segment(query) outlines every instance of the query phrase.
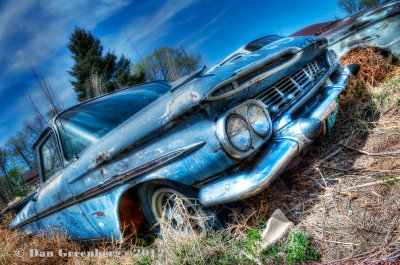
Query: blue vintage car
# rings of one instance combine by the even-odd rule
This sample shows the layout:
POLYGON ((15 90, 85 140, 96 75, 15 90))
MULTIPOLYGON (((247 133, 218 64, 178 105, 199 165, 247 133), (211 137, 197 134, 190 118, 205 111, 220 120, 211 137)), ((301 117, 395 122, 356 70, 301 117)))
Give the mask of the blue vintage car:
MULTIPOLYGON (((359 71, 357 64, 342 68, 334 54, 328 51, 326 39, 318 37, 306 37, 288 38, 277 36, 268 36, 252 42, 241 48, 209 70, 201 69, 171 85, 163 81, 149 83, 124 89, 90 100, 66 110, 53 119, 35 144, 39 158, 41 185, 29 203, 20 211, 12 222, 11 227, 35 234, 43 229, 48 232, 59 229, 66 232, 72 239, 82 241, 98 241, 120 239, 138 230, 145 217, 155 231, 159 231, 158 220, 164 216, 170 215, 177 198, 181 199, 193 215, 200 213, 212 216, 212 206, 244 199, 263 191, 314 139, 329 132, 337 115, 337 98, 346 86, 346 82, 359 71)), ((206 220, 207 226, 219 226, 218 216, 206 220)))

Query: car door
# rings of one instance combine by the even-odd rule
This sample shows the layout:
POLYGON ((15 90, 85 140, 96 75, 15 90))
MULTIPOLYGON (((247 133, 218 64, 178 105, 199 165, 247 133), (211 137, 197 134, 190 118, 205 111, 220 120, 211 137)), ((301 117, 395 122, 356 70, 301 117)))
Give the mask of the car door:
POLYGON ((37 233, 42 230, 44 229, 44 228, 40 220, 36 219, 37 215, 36 207, 37 203, 36 198, 36 192, 34 195, 26 205, 20 210, 11 224, 12 227, 16 225, 21 225, 19 224, 27 223, 21 227, 21 231, 27 233, 37 233), (35 220, 33 221, 28 221, 30 220, 35 220))
POLYGON ((79 206, 74 202, 74 198, 66 180, 67 176, 63 174, 63 161, 60 152, 59 146, 56 135, 51 129, 38 146, 39 162, 39 166, 42 184, 38 191, 37 196, 36 212, 39 216, 44 227, 49 232, 66 232, 73 240, 87 240, 100 238, 101 236, 88 221, 79 206))

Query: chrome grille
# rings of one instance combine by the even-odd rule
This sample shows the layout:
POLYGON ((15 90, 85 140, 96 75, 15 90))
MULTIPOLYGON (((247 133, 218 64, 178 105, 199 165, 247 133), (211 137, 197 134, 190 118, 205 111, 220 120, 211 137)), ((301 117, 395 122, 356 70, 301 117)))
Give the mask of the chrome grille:
POLYGON ((301 96, 309 91, 322 77, 328 70, 326 63, 323 57, 317 59, 296 70, 296 71, 277 82, 267 89, 256 98, 263 102, 267 107, 270 113, 272 119, 276 118, 296 102, 301 96))

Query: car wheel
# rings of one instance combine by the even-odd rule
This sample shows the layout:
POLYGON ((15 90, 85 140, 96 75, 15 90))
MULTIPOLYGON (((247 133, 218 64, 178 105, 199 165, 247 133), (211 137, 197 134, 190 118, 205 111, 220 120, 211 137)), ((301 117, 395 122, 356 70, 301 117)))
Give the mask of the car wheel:
POLYGON ((194 232, 203 235, 207 234, 213 229, 218 229, 222 227, 221 223, 212 209, 202 206, 198 200, 198 193, 194 188, 179 183, 159 180, 145 183, 138 187, 138 197, 141 204, 144 215, 155 233, 161 234, 160 219, 164 225, 167 221, 167 225, 177 231, 184 232, 194 232))

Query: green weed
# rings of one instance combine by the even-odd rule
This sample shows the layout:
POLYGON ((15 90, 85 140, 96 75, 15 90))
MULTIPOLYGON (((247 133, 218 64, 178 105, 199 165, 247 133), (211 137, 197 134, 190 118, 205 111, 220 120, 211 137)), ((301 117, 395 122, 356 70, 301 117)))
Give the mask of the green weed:
POLYGON ((277 263, 282 263, 283 261, 279 254, 281 251, 281 247, 275 245, 271 245, 266 248, 268 249, 263 250, 262 254, 266 257, 272 260, 277 263))
POLYGON ((314 247, 314 243, 310 241, 308 234, 301 232, 299 233, 291 233, 288 245, 286 249, 286 264, 292 264, 303 263, 311 261, 316 261, 318 258, 318 254, 314 247))

